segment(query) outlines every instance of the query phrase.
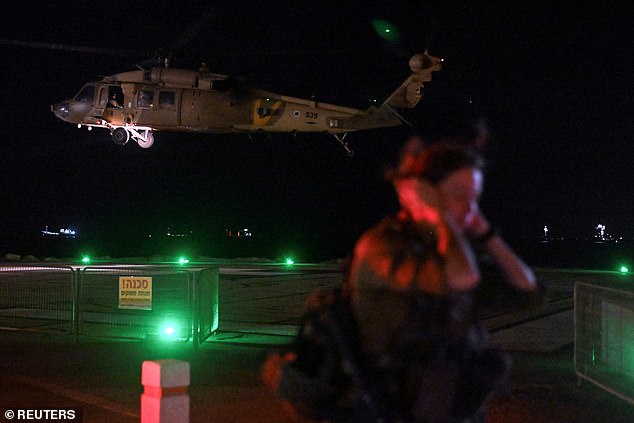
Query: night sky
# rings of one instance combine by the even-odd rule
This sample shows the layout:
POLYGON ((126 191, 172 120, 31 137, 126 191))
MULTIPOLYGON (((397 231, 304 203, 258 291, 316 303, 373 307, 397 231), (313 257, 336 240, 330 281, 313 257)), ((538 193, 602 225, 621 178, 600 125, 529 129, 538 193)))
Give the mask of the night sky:
POLYGON ((3 11, 0 21, 0 39, 118 49, 122 54, 114 56, 0 45, 3 62, 0 89, 0 181, 0 252, 28 253, 41 228, 73 226, 103 254, 115 254, 116 247, 141 245, 143 239, 171 225, 194 231, 201 243, 200 253, 221 255, 225 229, 250 228, 264 256, 272 257, 290 251, 306 259, 344 257, 362 231, 396 208, 395 197, 382 176, 385 166, 394 162, 399 146, 413 132, 428 134, 466 131, 477 117, 485 116, 491 135, 484 151, 488 162, 482 208, 490 219, 515 243, 538 238, 547 224, 552 234, 590 236, 597 223, 605 224, 610 233, 634 239, 634 145, 633 102, 634 40, 628 33, 632 16, 603 2, 583 2, 583 6, 565 5, 561 2, 524 2, 530 6, 477 0, 455 2, 433 1, 385 2, 376 6, 364 1, 260 2, 178 2, 145 8, 134 2, 20 2, 21 7, 3 11), (240 75, 273 92, 362 108, 372 99, 384 100, 407 76, 409 55, 428 48, 431 54, 445 58, 444 69, 425 87, 425 96, 417 108, 406 115, 416 126, 351 133, 347 138, 356 155, 350 159, 332 136, 322 134, 259 136, 156 133, 154 147, 145 151, 132 143, 118 148, 104 130, 87 131, 57 120, 49 110, 50 104, 74 96, 84 83, 127 70, 160 48, 171 49, 206 10, 211 13, 197 34, 177 52, 183 63, 205 61, 214 72, 240 75), (399 42, 388 42, 377 35, 370 22, 378 18, 394 23, 400 34, 399 42))

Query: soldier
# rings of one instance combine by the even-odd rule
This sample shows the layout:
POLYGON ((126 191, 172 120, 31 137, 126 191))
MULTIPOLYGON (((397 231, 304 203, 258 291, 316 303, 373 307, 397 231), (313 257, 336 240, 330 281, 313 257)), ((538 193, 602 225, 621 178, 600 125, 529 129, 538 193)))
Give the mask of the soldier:
POLYGON ((509 284, 521 290, 534 291, 537 285, 533 273, 496 232, 478 208, 478 202, 483 186, 482 159, 476 152, 464 146, 441 144, 426 148, 418 138, 406 143, 399 165, 388 173, 400 202, 400 210, 363 234, 356 244, 350 270, 351 301, 361 336, 362 346, 374 377, 383 382, 390 405, 399 410, 405 421, 444 422, 478 418, 484 421, 487 400, 509 371, 510 361, 504 352, 486 349, 486 333, 478 319, 475 307, 474 293, 480 282, 480 273, 468 237, 485 250, 497 265, 509 284))

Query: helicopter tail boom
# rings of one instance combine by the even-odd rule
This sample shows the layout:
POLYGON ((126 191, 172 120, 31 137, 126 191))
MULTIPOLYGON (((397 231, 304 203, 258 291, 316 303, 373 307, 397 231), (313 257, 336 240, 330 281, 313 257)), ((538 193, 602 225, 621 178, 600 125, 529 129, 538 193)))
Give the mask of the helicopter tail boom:
POLYGON ((412 73, 384 102, 382 106, 386 106, 390 108, 402 109, 413 108, 418 104, 423 95, 424 83, 431 81, 433 72, 442 70, 443 59, 429 55, 426 49, 424 53, 415 55, 410 58, 409 65, 412 73))

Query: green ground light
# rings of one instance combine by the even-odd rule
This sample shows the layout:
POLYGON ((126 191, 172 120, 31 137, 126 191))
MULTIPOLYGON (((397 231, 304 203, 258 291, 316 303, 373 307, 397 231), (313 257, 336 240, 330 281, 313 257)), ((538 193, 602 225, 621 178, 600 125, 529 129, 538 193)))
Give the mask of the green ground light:
POLYGON ((174 326, 172 325, 167 325, 163 327, 162 333, 166 336, 170 337, 175 334, 176 331, 174 326))
POLYGON ((178 330, 179 327, 177 321, 171 319, 169 320, 165 320, 159 327, 159 336, 164 340, 169 341, 174 340, 178 338, 183 335, 181 331, 178 330))
POLYGON ((629 269, 628 266, 624 265, 621 265, 619 269, 620 272, 623 273, 629 273, 629 269))

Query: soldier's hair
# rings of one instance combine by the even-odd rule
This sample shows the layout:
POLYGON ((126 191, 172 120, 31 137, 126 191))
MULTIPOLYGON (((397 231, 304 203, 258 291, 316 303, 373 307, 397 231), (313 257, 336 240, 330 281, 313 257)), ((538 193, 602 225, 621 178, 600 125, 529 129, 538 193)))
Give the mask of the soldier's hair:
POLYGON ((415 177, 427 180, 435 185, 441 182, 450 174, 455 171, 467 168, 474 168, 482 170, 484 166, 483 158, 473 149, 463 145, 452 143, 441 143, 426 147, 422 140, 416 137, 409 140, 402 149, 398 166, 387 171, 385 176, 390 180, 415 177))

